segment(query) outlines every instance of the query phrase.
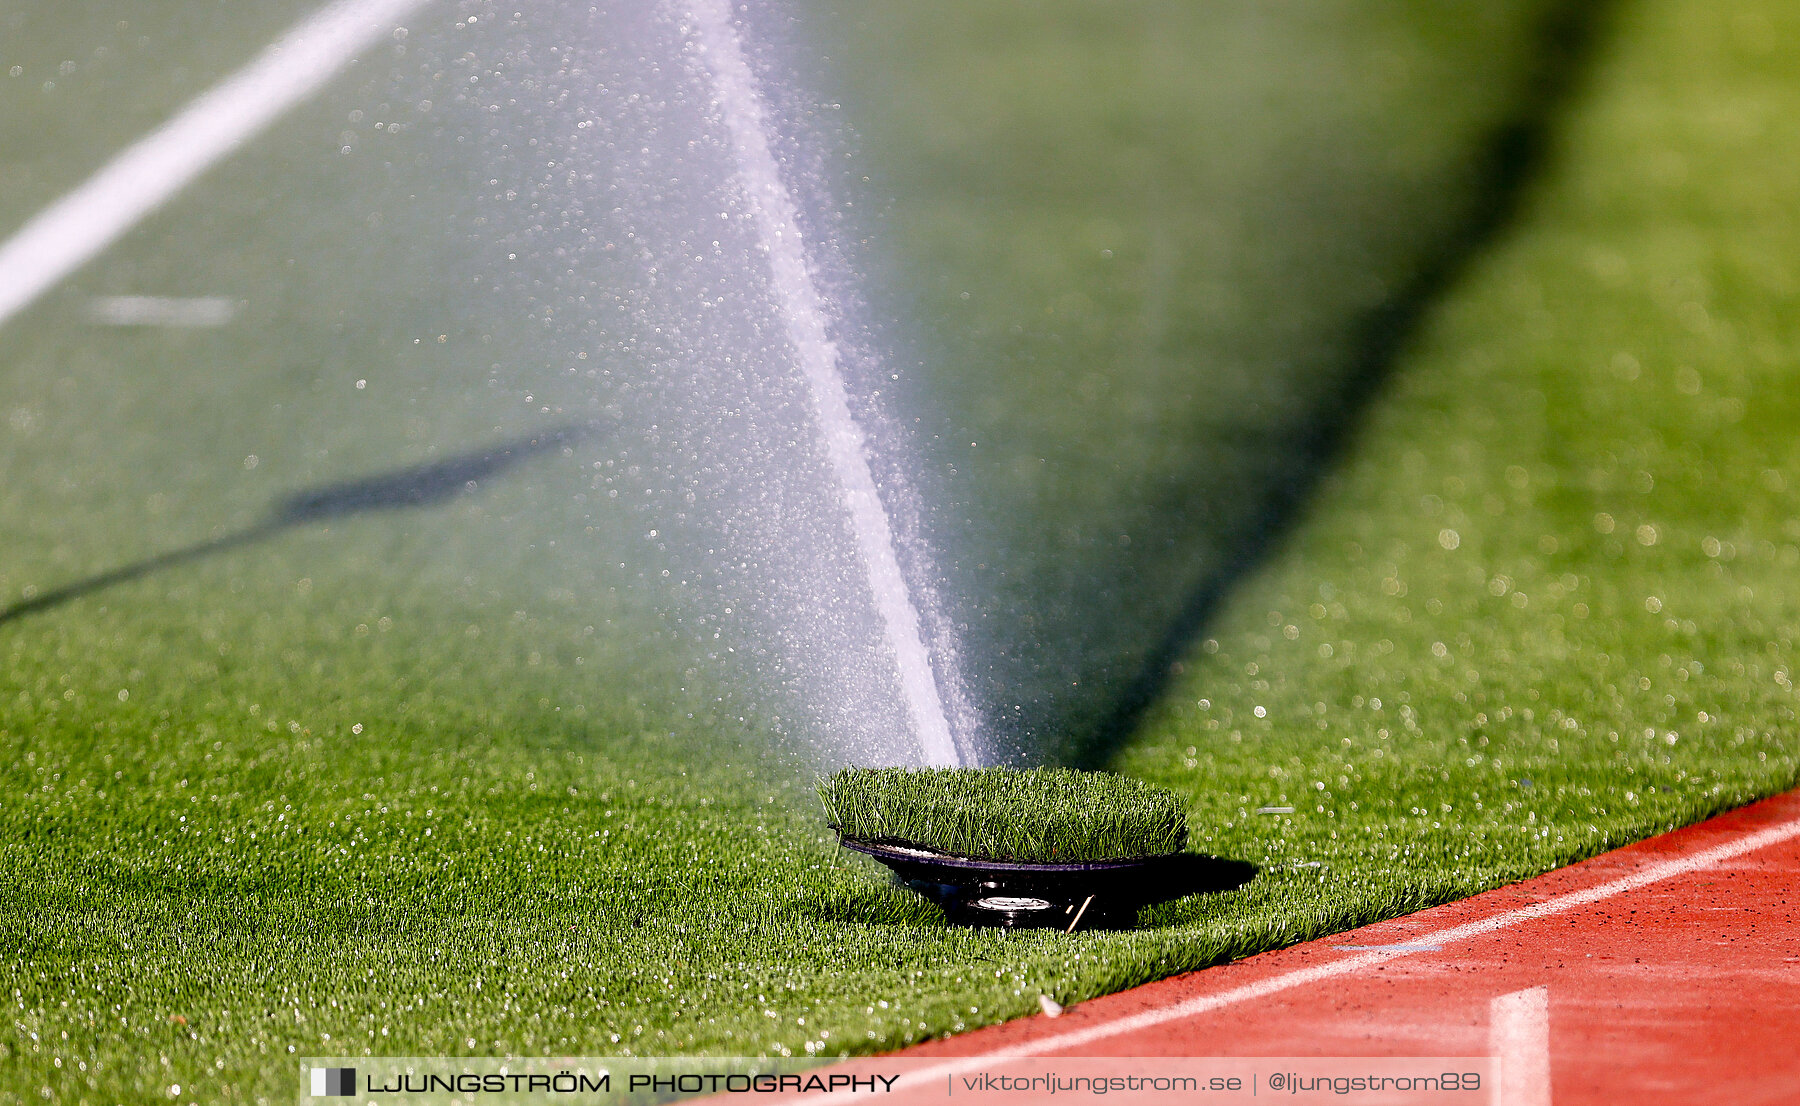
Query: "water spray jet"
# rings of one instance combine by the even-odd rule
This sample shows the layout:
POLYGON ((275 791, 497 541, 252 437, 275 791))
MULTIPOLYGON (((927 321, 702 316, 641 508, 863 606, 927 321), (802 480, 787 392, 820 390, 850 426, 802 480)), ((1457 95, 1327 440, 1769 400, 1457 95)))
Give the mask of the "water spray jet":
POLYGON ((950 728, 916 606, 899 562, 893 529, 870 468, 865 434, 851 411, 839 350, 830 333, 829 315, 809 265, 797 210, 770 145, 768 113, 726 0, 693 0, 690 6, 697 40, 711 75, 715 103, 727 132, 736 170, 736 182, 769 265, 773 293, 808 394, 830 472, 838 487, 872 599, 895 664, 899 687, 926 766, 955 766, 964 763, 950 728))

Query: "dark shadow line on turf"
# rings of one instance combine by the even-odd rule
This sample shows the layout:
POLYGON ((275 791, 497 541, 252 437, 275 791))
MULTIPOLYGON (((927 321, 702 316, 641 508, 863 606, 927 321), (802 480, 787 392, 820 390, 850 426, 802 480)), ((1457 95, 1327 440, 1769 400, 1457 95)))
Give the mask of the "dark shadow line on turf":
POLYGON ((578 424, 558 428, 440 460, 294 492, 277 499, 263 519, 239 531, 152 556, 37 594, 0 610, 0 626, 154 572, 264 540, 292 528, 360 513, 435 505, 475 492, 484 480, 500 475, 526 460, 600 432, 597 424, 578 424))
POLYGON ((1137 728, 1146 710, 1161 698, 1175 667, 1236 586, 1273 554, 1280 539, 1300 520, 1326 474, 1348 446, 1364 412, 1380 392, 1397 357, 1427 315, 1519 214, 1529 187, 1545 166, 1562 113, 1579 91, 1616 6, 1613 0, 1574 1, 1547 11, 1537 38, 1544 46, 1517 113, 1497 126, 1484 145, 1483 170, 1474 175, 1480 189, 1469 215, 1409 284, 1365 322, 1351 367, 1333 400, 1317 405, 1315 417, 1295 435, 1291 478, 1273 483, 1268 506, 1246 529, 1230 561, 1193 591, 1099 723, 1064 749, 1063 762, 1080 768, 1105 768, 1115 747, 1137 728))

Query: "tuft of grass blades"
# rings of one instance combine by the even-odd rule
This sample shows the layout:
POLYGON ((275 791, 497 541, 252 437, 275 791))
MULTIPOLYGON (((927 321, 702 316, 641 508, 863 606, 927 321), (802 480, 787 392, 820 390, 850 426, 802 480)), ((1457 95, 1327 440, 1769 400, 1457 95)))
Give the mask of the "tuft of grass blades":
POLYGON ((1074 862, 1130 858, 1180 851, 1187 839, 1186 805, 1174 792, 1117 774, 1056 768, 1021 769, 1005 768, 963 769, 851 768, 820 779, 817 791, 833 827, 848 838, 901 842, 963 857, 1013 862, 1074 862))

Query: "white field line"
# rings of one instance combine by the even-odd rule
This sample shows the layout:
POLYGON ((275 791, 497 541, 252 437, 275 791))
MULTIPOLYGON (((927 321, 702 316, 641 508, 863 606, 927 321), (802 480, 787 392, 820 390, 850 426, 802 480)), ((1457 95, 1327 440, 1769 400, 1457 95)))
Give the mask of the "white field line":
POLYGON ((246 66, 202 94, 168 122, 130 146, 81 185, 37 214, 0 247, 0 325, 74 270, 98 254, 215 163, 318 89, 359 51, 393 29, 398 21, 430 0, 337 0, 297 25, 246 66))
MULTIPOLYGON (((910 1071, 898 1079, 895 1088, 938 1082, 951 1075, 979 1069, 997 1060, 1048 1054, 1177 1021, 1278 994, 1291 989, 1347 975, 1416 953, 1419 945, 1446 945, 1484 936, 1611 898, 1800 836, 1799 818, 1681 858, 1652 864, 1636 873, 1466 924, 1418 935, 1407 944, 1363 953, 1163 1007, 979 1055, 948 1059, 943 1063, 910 1071)), ((855 1093, 831 1097, 831 1102, 848 1102, 868 1095, 855 1093)))
POLYGON ((1495 997, 1490 1003, 1490 1056, 1499 1059, 1501 1065, 1494 1106, 1551 1106, 1548 986, 1540 986, 1495 997))
POLYGON ((223 296, 178 297, 142 295, 96 296, 88 302, 89 319, 98 325, 185 328, 217 327, 227 324, 238 311, 238 302, 223 296))

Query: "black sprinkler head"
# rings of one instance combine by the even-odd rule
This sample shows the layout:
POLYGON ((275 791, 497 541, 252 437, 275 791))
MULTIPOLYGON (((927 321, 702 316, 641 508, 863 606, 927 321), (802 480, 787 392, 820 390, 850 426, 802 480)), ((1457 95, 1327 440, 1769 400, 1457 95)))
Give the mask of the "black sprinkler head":
POLYGON ((1006 862, 953 856, 895 840, 864 840, 840 836, 841 846, 874 858, 891 869, 898 881, 941 906, 951 924, 1026 928, 1127 928, 1134 925, 1142 907, 1200 892, 1228 890, 1246 884, 1257 870, 1249 863, 1189 853, 1174 853, 1124 859, 1075 862, 1006 862))

